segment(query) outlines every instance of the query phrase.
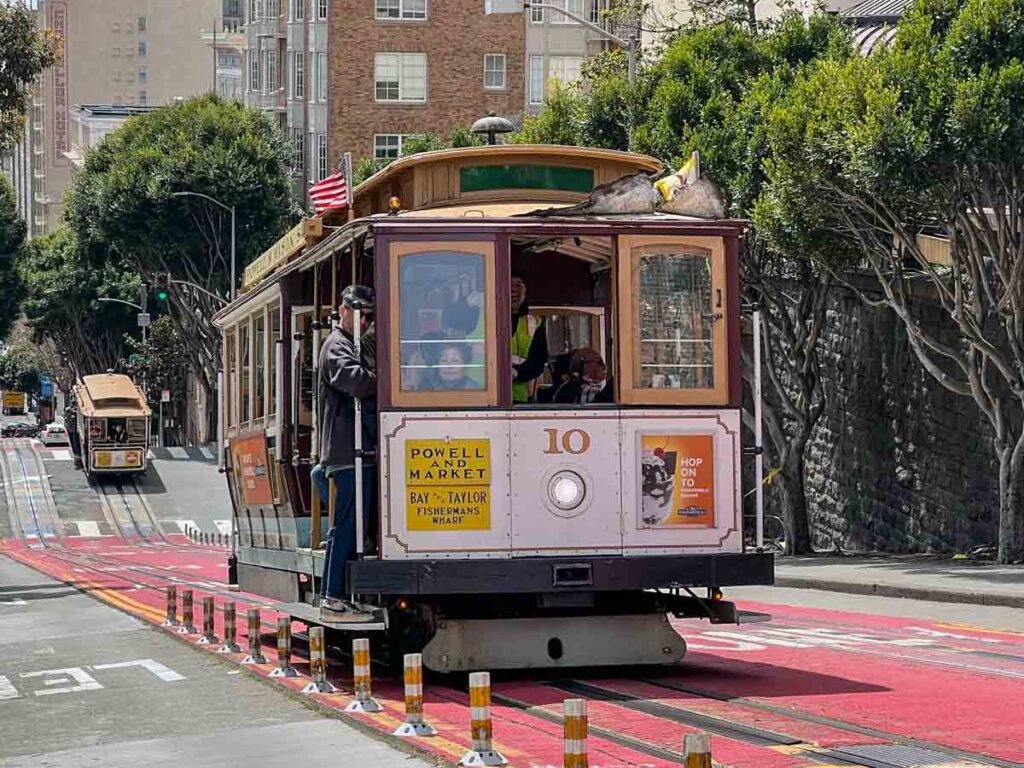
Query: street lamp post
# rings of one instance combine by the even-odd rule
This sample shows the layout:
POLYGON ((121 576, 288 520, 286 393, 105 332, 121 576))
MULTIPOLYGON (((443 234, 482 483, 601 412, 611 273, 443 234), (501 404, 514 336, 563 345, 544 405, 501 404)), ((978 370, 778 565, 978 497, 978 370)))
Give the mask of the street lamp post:
POLYGON ((210 196, 203 193, 188 191, 181 191, 172 193, 171 197, 184 197, 189 196, 201 198, 213 203, 230 213, 231 217, 231 254, 230 297, 232 302, 236 297, 236 284, 237 280, 236 263, 236 209, 234 205, 229 206, 210 196))

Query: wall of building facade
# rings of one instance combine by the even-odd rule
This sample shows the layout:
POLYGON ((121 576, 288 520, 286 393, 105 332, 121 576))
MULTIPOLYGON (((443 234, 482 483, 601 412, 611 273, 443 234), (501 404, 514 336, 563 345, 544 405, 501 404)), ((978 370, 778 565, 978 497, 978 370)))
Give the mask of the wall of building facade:
MULTIPOLYGON (((385 136, 399 145, 402 136, 429 131, 444 135, 454 126, 470 124, 491 111, 510 118, 523 114, 525 101, 524 81, 525 21, 519 14, 485 16, 483 3, 476 0, 426 0, 424 18, 377 18, 375 0, 360 1, 331 4, 330 91, 330 154, 333 161, 343 152, 351 152, 355 158, 372 157, 385 136), (485 59, 487 55, 504 57, 504 84, 485 88, 485 59), (379 88, 374 74, 384 74, 381 69, 393 71, 397 63, 399 78, 398 100, 387 100, 394 92, 392 79, 379 88), (378 59, 378 54, 401 54, 399 58, 378 59), (421 90, 420 71, 424 74, 421 90)), ((408 0, 395 0, 401 13, 415 5, 408 0)))
MULTIPOLYGON (((971 399, 946 391, 924 370, 910 347, 902 322, 888 309, 869 307, 849 291, 836 288, 829 311, 827 332, 822 340, 822 368, 828 405, 807 448, 807 491, 816 546, 829 548, 836 540, 848 547, 903 552, 939 551, 954 552, 997 540, 998 472, 987 423, 971 399)), ((921 322, 955 345, 955 333, 940 307, 924 298, 919 303, 921 322)))

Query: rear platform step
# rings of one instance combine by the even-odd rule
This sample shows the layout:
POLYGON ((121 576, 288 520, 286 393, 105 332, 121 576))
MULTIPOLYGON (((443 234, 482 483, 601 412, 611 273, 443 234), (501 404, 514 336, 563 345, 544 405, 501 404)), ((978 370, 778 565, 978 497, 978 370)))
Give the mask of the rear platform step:
POLYGON ((320 608, 303 602, 294 602, 281 605, 277 610, 290 616, 294 619, 305 623, 339 631, 364 632, 386 631, 388 624, 386 610, 375 607, 367 606, 368 613, 354 613, 348 616, 332 612, 328 614, 329 618, 322 617, 320 608))

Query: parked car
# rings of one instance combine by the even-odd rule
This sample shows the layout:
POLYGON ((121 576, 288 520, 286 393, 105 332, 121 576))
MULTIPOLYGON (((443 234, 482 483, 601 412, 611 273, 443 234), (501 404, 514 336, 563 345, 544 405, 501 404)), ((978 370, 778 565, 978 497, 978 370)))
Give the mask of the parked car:
POLYGON ((38 435, 39 431, 39 426, 24 422, 12 422, 4 425, 0 431, 0 435, 4 437, 34 437, 38 435))
POLYGON ((45 427, 40 436, 40 440, 43 445, 69 445, 69 440, 68 435, 64 425, 57 423, 51 423, 45 427))

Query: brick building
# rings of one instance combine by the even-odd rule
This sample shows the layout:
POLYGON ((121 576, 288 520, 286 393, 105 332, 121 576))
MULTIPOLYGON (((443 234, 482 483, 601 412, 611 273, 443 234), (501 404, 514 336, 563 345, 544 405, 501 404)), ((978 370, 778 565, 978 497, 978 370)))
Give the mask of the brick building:
POLYGON ((356 0, 331 3, 329 56, 330 84, 330 156, 334 165, 342 152, 351 152, 355 160, 366 157, 398 157, 404 136, 431 131, 445 137, 453 126, 470 124, 490 112, 515 119, 523 113, 526 99, 524 82, 525 22, 521 14, 485 15, 483 0, 356 0))

